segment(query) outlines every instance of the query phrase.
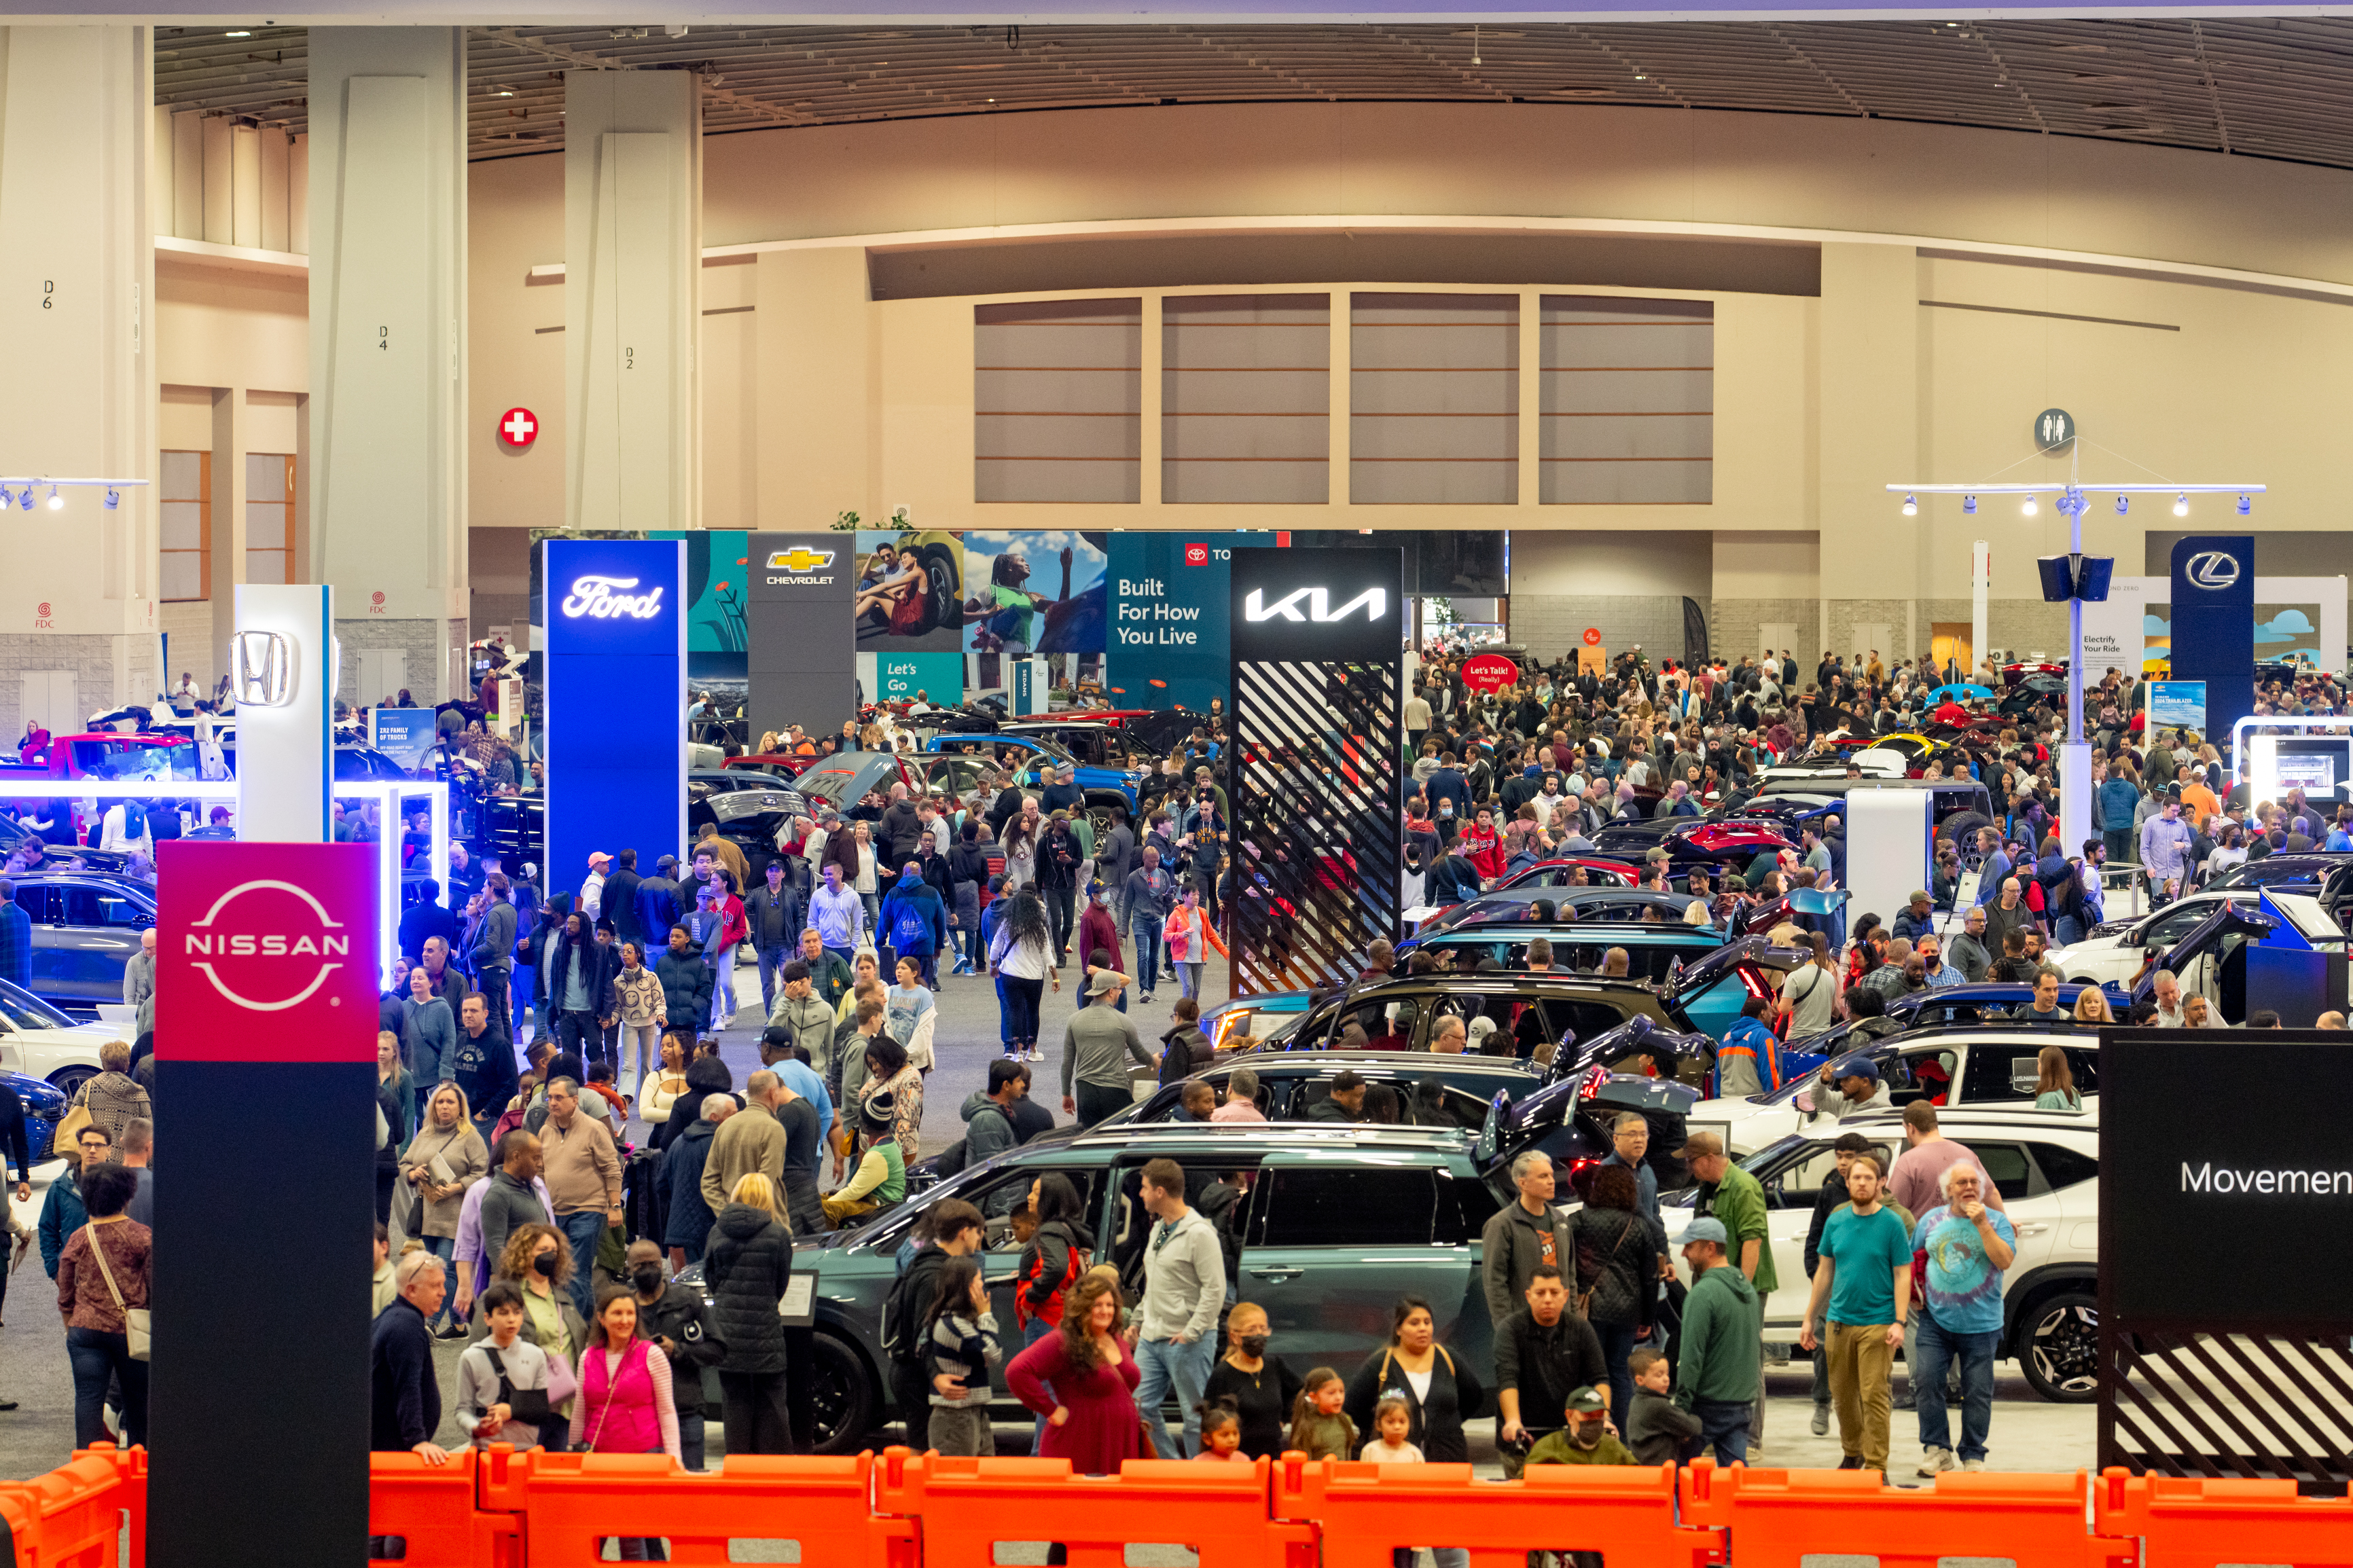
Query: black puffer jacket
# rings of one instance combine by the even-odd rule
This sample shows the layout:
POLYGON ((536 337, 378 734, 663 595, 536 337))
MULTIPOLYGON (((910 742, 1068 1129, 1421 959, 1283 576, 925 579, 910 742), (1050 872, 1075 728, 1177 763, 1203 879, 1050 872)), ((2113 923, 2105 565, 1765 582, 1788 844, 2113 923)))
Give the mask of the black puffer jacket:
POLYGON ((786 1363, 783 1325, 777 1310, 790 1279, 792 1244, 789 1231, 766 1211, 742 1204, 730 1204, 720 1213, 709 1238, 703 1271, 713 1296, 712 1312, 726 1352, 717 1364, 721 1371, 742 1373, 773 1373, 784 1371, 786 1363))
POLYGON ((1163 1086, 1176 1083, 1208 1066, 1215 1056, 1211 1042, 1197 1024, 1182 1022, 1161 1036, 1164 1044, 1158 1080, 1163 1086))

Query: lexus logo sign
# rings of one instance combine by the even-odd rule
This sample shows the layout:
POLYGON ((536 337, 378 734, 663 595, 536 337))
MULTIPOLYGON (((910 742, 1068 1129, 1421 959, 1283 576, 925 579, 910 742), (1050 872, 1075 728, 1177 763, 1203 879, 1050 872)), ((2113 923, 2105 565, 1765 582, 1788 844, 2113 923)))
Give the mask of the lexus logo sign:
POLYGON ((289 881, 260 879, 245 881, 220 895, 203 917, 182 933, 183 954, 224 1000, 248 1012, 277 1013, 301 1005, 315 994, 351 957, 351 933, 307 890, 289 881))
POLYGON ((1297 588, 1271 605, 1266 604, 1262 590, 1251 589, 1244 601, 1245 619, 1250 622, 1263 622, 1279 618, 1290 622, 1334 623, 1345 619, 1360 609, 1368 622, 1378 622, 1386 616, 1388 597, 1383 588, 1367 588, 1335 611, 1330 607, 1331 592, 1324 587, 1297 588), (1307 611, 1303 616, 1300 606, 1304 600, 1307 611))
POLYGON ((2227 552, 2209 550, 2192 555, 2184 567, 2184 577, 2189 584, 2203 590, 2221 591, 2233 587, 2240 580, 2241 565, 2236 556, 2227 552))

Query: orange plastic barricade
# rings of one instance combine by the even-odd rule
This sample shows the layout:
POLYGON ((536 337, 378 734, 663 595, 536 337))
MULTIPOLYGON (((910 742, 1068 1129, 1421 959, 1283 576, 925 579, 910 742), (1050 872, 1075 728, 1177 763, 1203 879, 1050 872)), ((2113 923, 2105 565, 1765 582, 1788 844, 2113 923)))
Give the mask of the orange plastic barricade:
POLYGON ((402 1562, 409 1568, 521 1568, 522 1557, 515 1522, 511 1517, 484 1510, 477 1505, 478 1489, 492 1458, 469 1447, 453 1452, 448 1464, 434 1467, 414 1453, 372 1452, 368 1531, 372 1538, 397 1537, 406 1542, 402 1562))
POLYGON ((1472 1568, 1524 1568, 1528 1552, 1580 1550, 1603 1552, 1609 1568, 1695 1568, 1724 1561, 1722 1539, 1714 1530, 1684 1527, 1676 1523, 1672 1468, 1535 1465, 1517 1482, 1481 1482, 1465 1464, 1427 1464, 1399 1467, 1307 1458, 1292 1453, 1275 1467, 1273 1505, 1276 1519, 1314 1524, 1325 1568, 1389 1568, 1393 1548, 1421 1546, 1467 1548, 1472 1568))
POLYGON ((692 1476, 666 1455, 525 1454, 505 1456, 493 1449, 481 1492, 484 1508, 512 1511, 521 1525, 529 1568, 575 1568, 601 1561, 605 1538, 666 1539, 670 1563, 728 1563, 731 1540, 796 1541, 801 1563, 819 1568, 920 1568, 913 1524, 878 1516, 871 1502, 873 1457, 728 1457, 719 1475, 692 1476))
MULTIPOLYGON (((26 1481, 0 1484, 0 1517, 5 1520, 12 1541, 16 1568, 114 1568, 120 1560, 125 1519, 126 1472, 110 1449, 80 1453, 59 1468, 26 1481)), ((141 1546, 133 1545, 133 1561, 143 1555, 141 1546)))
POLYGON ((2095 1538, 2086 1530, 2086 1476, 1975 1472, 1941 1475, 1933 1489, 1884 1489, 1880 1471, 1720 1468, 1701 1460, 1683 1472, 1681 1488, 1683 1519, 1726 1528, 1741 1568, 1799 1568, 1804 1557, 1819 1554, 1875 1555, 1883 1568, 1934 1568, 1941 1557, 1988 1557, 2011 1560, 2020 1568, 2130 1568, 2137 1557, 2134 1542, 2095 1538))
POLYGON ((2220 1563, 2295 1563, 2299 1568, 2343 1568, 2353 1563, 2353 1498, 2300 1498, 2293 1480, 2135 1476, 2115 1468, 2103 1472, 2094 1491, 2094 1527, 2104 1535, 2143 1538, 2146 1568, 2211 1568, 2220 1563))
POLYGON ((923 1568, 989 1568, 998 1542, 1050 1538, 1065 1545, 1070 1568, 1120 1568, 1129 1543, 1169 1542, 1195 1548, 1202 1568, 1314 1568, 1314 1531, 1304 1526, 1275 1523, 1268 1513, 1269 1460, 1244 1466, 1164 1460, 1127 1460, 1117 1476, 1075 1476, 1067 1458, 918 1457, 896 1447, 885 1451, 878 1475, 877 1508, 920 1522, 923 1568))

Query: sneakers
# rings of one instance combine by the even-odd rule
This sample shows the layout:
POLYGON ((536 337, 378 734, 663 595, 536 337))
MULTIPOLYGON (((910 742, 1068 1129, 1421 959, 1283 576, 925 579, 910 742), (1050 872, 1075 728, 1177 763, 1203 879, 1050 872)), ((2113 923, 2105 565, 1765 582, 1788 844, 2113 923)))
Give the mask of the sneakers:
POLYGON ((1986 1468, 1986 1460, 1980 1458, 1968 1459, 1961 1462, 1961 1469, 1966 1472, 1975 1472, 1983 1471, 1986 1468))
POLYGON ((1957 1464, 1952 1450, 1938 1446, 1924 1448, 1924 1456, 1915 1473, 1923 1479, 1933 1479, 1940 1473, 1955 1469, 1957 1464))
POLYGON ((1810 1432, 1817 1436, 1822 1436, 1827 1435, 1830 1418, 1830 1407, 1826 1405, 1818 1404, 1814 1405, 1810 1422, 1810 1432))

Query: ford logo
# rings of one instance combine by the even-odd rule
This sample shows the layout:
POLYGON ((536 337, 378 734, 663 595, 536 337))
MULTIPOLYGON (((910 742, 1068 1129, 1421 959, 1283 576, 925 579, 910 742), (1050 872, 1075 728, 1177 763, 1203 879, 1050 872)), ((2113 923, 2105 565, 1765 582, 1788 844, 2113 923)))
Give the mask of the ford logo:
POLYGON ((2185 565, 2185 577, 2189 584, 2203 590, 2219 591, 2232 587, 2240 580, 2241 564, 2234 555, 2223 551, 2205 551, 2193 555, 2185 565))

